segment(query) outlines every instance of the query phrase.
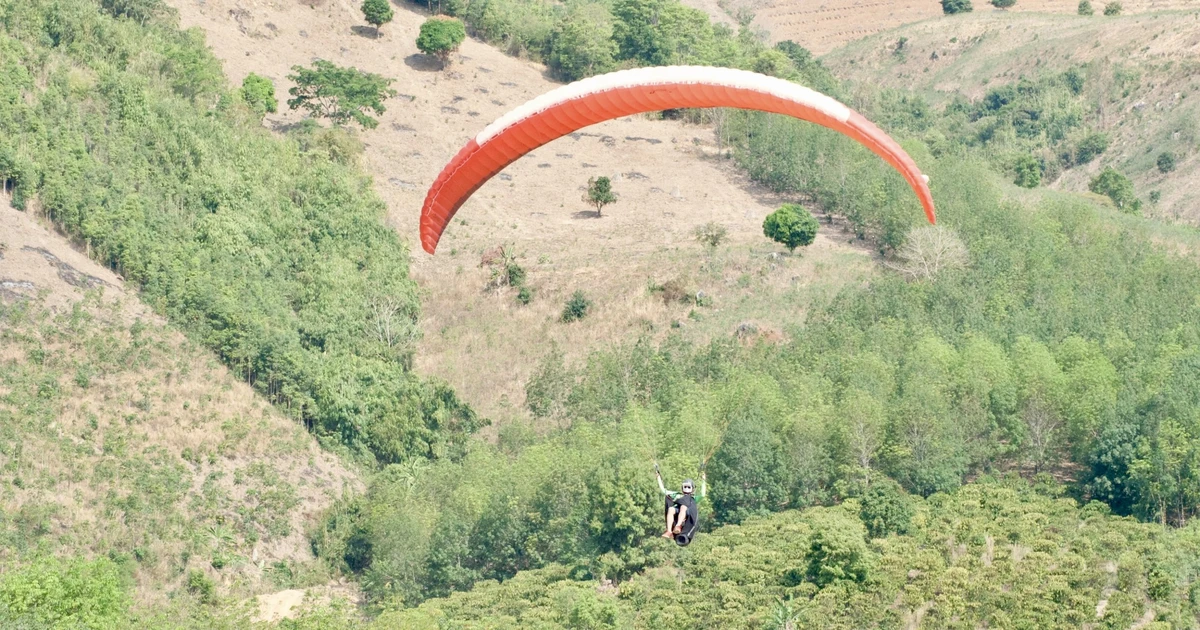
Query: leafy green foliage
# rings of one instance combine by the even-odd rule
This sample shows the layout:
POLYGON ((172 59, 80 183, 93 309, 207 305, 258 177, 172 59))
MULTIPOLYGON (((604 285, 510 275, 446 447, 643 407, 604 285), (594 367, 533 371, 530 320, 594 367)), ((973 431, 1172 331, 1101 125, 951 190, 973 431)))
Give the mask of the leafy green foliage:
POLYGON ((1014 165, 1015 177, 1014 183, 1025 188, 1034 188, 1041 184, 1041 166, 1037 159, 1032 156, 1027 155, 1019 157, 1014 165))
POLYGON ((810 245, 814 240, 820 224, 805 207, 795 204, 785 204, 765 218, 763 225, 764 235, 794 251, 796 247, 810 245))
POLYGON ((1095 193, 1104 195, 1109 197, 1120 211, 1130 213, 1137 213, 1140 209, 1141 202, 1134 194, 1132 182, 1122 174, 1111 167, 1106 167, 1102 172, 1089 181, 1088 189, 1095 193))
POLYGON ((292 97, 288 102, 290 109, 305 109, 311 116, 326 117, 339 126, 354 121, 365 128, 374 129, 379 123, 365 112, 370 111, 378 115, 387 111, 382 102, 398 93, 389 87, 393 80, 352 68, 339 67, 329 61, 316 60, 312 68, 292 67, 294 73, 287 78, 297 84, 288 90, 292 97))
POLYGON ((971 12, 973 9, 972 3, 968 0, 940 0, 941 2, 944 14, 948 15, 971 12))
POLYGON ((144 25, 153 19, 170 11, 166 4, 161 0, 100 0, 101 7, 117 18, 126 18, 144 25))
MULTIPOLYGON (((481 421, 443 385, 422 382, 407 370, 416 334, 417 297, 407 274, 407 252, 394 233, 380 223, 383 206, 362 174, 328 158, 328 150, 302 151, 298 141, 276 139, 237 110, 213 111, 189 95, 203 93, 193 68, 220 68, 197 35, 140 26, 131 20, 114 20, 82 0, 65 0, 82 10, 63 10, 64 2, 36 1, 7 7, 16 27, 0 37, 0 57, 37 70, 47 80, 23 99, 0 102, 2 135, 21 149, 13 162, 32 175, 20 193, 37 197, 46 216, 142 292, 143 298, 218 356, 242 378, 311 429, 381 461, 453 454, 481 421), (75 34, 77 45, 51 49, 43 28, 53 22, 75 34), (96 90, 71 89, 78 72, 96 84, 96 90), (199 65, 154 62, 163 58, 188 59, 199 65), (132 60, 116 70, 106 55, 132 60), (379 323, 387 321, 394 334, 381 336, 379 323)), ((339 77, 343 70, 317 64, 339 77)), ((322 69, 302 73, 321 77, 322 69)))
POLYGON ((421 52, 437 57, 444 68, 448 64, 451 54, 458 49, 466 35, 463 23, 459 19, 435 16, 422 23, 416 44, 421 52))
POLYGON ((1089 163, 1105 151, 1106 151, 1110 143, 1109 135, 1102 133, 1093 133, 1082 139, 1077 145, 1075 159, 1075 164, 1085 164, 1089 163))
POLYGON ((1094 14, 1094 10, 1089 0, 1080 0, 1077 9, 1077 14, 1083 16, 1090 16, 1094 14))
POLYGON ((1175 158, 1173 154, 1169 152, 1161 152, 1156 159, 1156 166, 1161 173, 1168 173, 1174 170, 1176 166, 1175 158))
POLYGON ((769 428, 761 412, 752 407, 741 411, 731 422, 722 439, 720 446, 714 454, 710 466, 714 489, 713 496, 713 510, 717 518, 725 522, 738 523, 749 517, 779 510, 788 503, 790 481, 782 442, 769 428))
POLYGON ((1119 16, 1123 8, 1120 2, 1113 1, 1106 4, 1104 8, 1104 16, 1119 16))
POLYGON ((547 44, 546 63, 557 77, 565 81, 573 81, 612 70, 615 66, 616 44, 613 40, 613 18, 602 4, 574 4, 570 13, 554 27, 547 44))
POLYGON ((848 523, 843 519, 836 519, 813 531, 808 552, 807 579, 819 587, 825 587, 839 581, 864 582, 869 575, 870 555, 861 525, 848 523))
POLYGON ((6 573, 0 580, 0 620, 7 627, 25 627, 24 623, 35 624, 27 627, 62 628, 106 628, 120 626, 126 619, 132 602, 125 585, 126 579, 116 564, 105 558, 92 561, 72 560, 64 561, 47 558, 24 569, 6 573))
POLYGON ((584 294, 581 290, 576 290, 566 304, 560 317, 561 321, 567 323, 583 319, 587 314, 592 305, 592 303, 584 294))
POLYGON ((695 228, 693 234, 696 240, 703 246, 711 250, 715 249, 726 240, 728 233, 727 228, 719 223, 713 222, 708 222, 695 228))
POLYGON ((589 178, 587 190, 584 196, 583 200, 596 208, 597 216, 601 215, 602 207, 617 202, 617 196, 612 190, 610 178, 603 176, 597 177, 589 178))
POLYGON ((910 526, 913 516, 913 509, 911 501, 896 482, 885 477, 875 480, 859 499, 860 505, 860 517, 870 536, 877 538, 893 534, 904 534, 910 526))
POLYGON ((275 95, 275 86, 270 80, 251 72, 244 78, 239 95, 246 104, 261 115, 268 113, 276 113, 278 104, 275 95))
POLYGON ((389 0, 364 0, 361 6, 361 10, 367 23, 371 24, 375 29, 375 35, 378 37, 380 26, 390 22, 394 16, 389 0))
POLYGON ((1010 8, 1016 4, 1016 0, 990 0, 992 5, 998 8, 1002 9, 1006 9, 1010 8))

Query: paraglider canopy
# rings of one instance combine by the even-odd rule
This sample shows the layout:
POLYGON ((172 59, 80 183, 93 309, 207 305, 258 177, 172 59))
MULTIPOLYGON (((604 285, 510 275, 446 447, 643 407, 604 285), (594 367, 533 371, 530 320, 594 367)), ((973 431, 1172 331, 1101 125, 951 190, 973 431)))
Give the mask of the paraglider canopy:
POLYGON ((832 98, 786 80, 741 70, 698 66, 669 66, 626 70, 593 77, 563 86, 536 98, 500 117, 468 142, 444 168, 429 190, 421 212, 420 235, 423 248, 432 255, 447 224, 466 200, 488 180, 518 158, 544 144, 589 125, 632 114, 669 109, 728 107, 779 113, 822 125, 851 137, 890 163, 904 176, 920 200, 930 223, 935 223, 935 212, 927 178, 894 140, 861 115, 832 98))

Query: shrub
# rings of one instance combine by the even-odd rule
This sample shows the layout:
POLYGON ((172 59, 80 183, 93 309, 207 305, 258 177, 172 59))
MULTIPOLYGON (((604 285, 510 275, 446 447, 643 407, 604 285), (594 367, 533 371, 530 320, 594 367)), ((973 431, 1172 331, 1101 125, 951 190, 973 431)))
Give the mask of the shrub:
POLYGON ((1174 170, 1176 166, 1175 157, 1169 152, 1161 152, 1157 158, 1156 163, 1158 170, 1162 173, 1168 173, 1174 170))
POLYGON ((1037 159, 1030 155, 1027 155, 1019 157, 1014 166, 1015 174, 1015 178, 1014 182, 1019 186, 1027 188, 1034 188, 1041 184, 1041 166, 1037 159))
POLYGON ((785 204, 765 218, 763 226, 764 235, 788 247, 789 251, 794 251, 796 247, 809 245, 814 241, 819 225, 817 221, 805 207, 795 204, 785 204))
POLYGON ((216 593, 216 587, 215 582, 200 570, 193 570, 188 573, 187 582, 187 590, 198 598, 200 602, 209 605, 216 604, 218 600, 216 593))
POLYGON ((567 323, 583 319, 587 314, 593 303, 585 297, 582 291, 576 290, 566 304, 561 315, 561 321, 567 323))
POLYGON ((1149 193, 1149 199, 1152 204, 1156 204, 1160 202, 1161 198, 1161 191, 1155 190, 1149 193))
POLYGON ((533 291, 527 286, 521 286, 516 296, 516 300, 522 305, 527 305, 532 301, 533 295, 533 291))
POLYGON ((1095 132, 1087 136, 1080 141, 1077 146, 1074 160, 1075 164, 1080 165, 1089 163, 1098 156, 1108 149, 1110 141, 1108 135, 1100 132, 1095 132))
POLYGON ((840 523, 828 523, 816 530, 811 539, 808 556, 807 578, 819 587, 823 587, 838 581, 864 582, 868 575, 870 554, 861 529, 854 527, 847 527, 840 523))
POLYGON ((722 225, 715 222, 709 222, 695 228, 693 232, 695 239, 702 245, 710 249, 714 249, 726 240, 728 233, 727 229, 722 225))
POLYGON ((997 8, 1006 9, 1010 8, 1016 4, 1016 0, 991 0, 991 4, 997 8))
POLYGON ((1077 9, 1077 13, 1082 16, 1090 16, 1094 14, 1093 8, 1089 0, 1081 0, 1078 5, 1077 9))
POLYGON ((913 514, 913 508, 911 502, 898 483, 888 478, 879 476, 860 499, 860 517, 872 537, 879 538, 894 533, 903 534, 908 530, 913 514))
POLYGON ((137 22, 143 25, 157 16, 166 12, 167 8, 162 0, 101 0, 101 7, 117 18, 126 18, 137 22))
POLYGON ((1110 2, 1105 5, 1104 12, 1104 16, 1116 16, 1120 14, 1123 8, 1120 2, 1110 2))
POLYGON ((239 94, 244 102, 261 116, 266 113, 275 113, 277 109, 277 101, 275 97, 275 87, 271 79, 251 73, 244 78, 239 94))
POLYGON ((126 622, 131 600, 124 586, 119 567, 106 557, 86 562, 76 559, 63 561, 55 559, 44 560, 22 570, 7 570, 0 580, 0 622, 8 617, 5 613, 35 622, 37 627, 68 628, 98 628, 119 627, 126 622))
POLYGON ((437 57, 441 63, 443 68, 448 64, 451 54, 457 50, 466 37, 465 28, 462 22, 455 18, 437 16, 427 19, 421 26, 416 45, 421 52, 437 57))
POLYGON ((948 15, 970 12, 974 9, 970 1, 971 0, 941 0, 941 3, 944 13, 948 15))
POLYGON ((1127 213, 1135 213, 1139 211, 1141 203, 1134 194, 1132 183, 1128 178, 1111 167, 1106 167, 1103 171, 1089 182, 1089 190, 1095 193, 1108 196, 1120 211, 1127 213))

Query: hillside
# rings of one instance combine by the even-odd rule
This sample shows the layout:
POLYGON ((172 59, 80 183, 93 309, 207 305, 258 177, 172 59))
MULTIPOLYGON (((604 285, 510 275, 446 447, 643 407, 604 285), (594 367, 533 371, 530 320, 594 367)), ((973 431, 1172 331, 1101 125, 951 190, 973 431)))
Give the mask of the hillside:
MULTIPOLYGON (((448 72, 415 49, 416 31, 425 17, 413 4, 395 5, 396 17, 377 40, 363 23, 356 4, 348 2, 292 2, 252 3, 238 0, 174 1, 184 27, 201 27, 233 83, 252 71, 273 79, 281 105, 287 98, 289 68, 320 57, 394 78, 401 97, 389 101, 378 128, 359 134, 365 145, 364 166, 374 177, 374 189, 388 204, 389 224, 413 249, 412 275, 422 288, 421 338, 415 356, 416 370, 446 379, 468 403, 499 422, 523 414, 524 385, 553 342, 575 361, 614 339, 660 338, 677 325, 692 338, 727 337, 745 321, 775 336, 816 297, 828 296, 847 283, 858 283, 873 274, 871 251, 837 229, 824 230, 802 258, 768 256, 779 250, 761 237, 762 219, 788 198, 750 183, 717 153, 711 128, 639 117, 608 122, 547 145, 510 166, 469 200, 447 232, 437 256, 429 257, 416 246, 417 217, 428 185, 465 140, 506 111, 559 85, 547 79, 545 66, 517 59, 469 37, 448 72), (517 305, 512 290, 486 291, 489 271, 479 267, 481 252, 506 244, 516 248, 535 294, 530 306, 517 305), (597 220, 580 198, 589 176, 610 175, 620 199, 597 220), (704 291, 712 306, 667 305, 646 287, 677 279, 688 292, 704 291), (694 228, 714 220, 729 229, 728 246, 713 260, 691 236, 694 228), (557 321, 567 297, 581 288, 596 305, 588 319, 568 327, 557 321)), ((301 115, 283 109, 265 120, 277 130, 297 121, 301 115)))
POLYGON ((1159 192, 1161 201, 1143 205, 1143 215, 1200 225, 1200 79, 1200 11, 1183 12, 1156 12, 1111 18, 1021 13, 979 13, 925 21, 864 39, 836 51, 824 58, 834 72, 856 85, 919 91, 938 110, 960 95, 976 102, 996 87, 1025 77, 1052 76, 1076 67, 1084 78, 1082 98, 1085 121, 1112 137, 1110 148, 1091 164, 1066 171, 1052 186, 1066 190, 1086 191, 1089 179, 1108 165, 1132 177, 1137 196, 1149 201, 1151 192, 1159 192), (1161 173, 1155 161, 1164 151, 1174 157, 1173 171, 1161 173), (904 54, 895 54, 896 42, 907 37, 904 54))
POLYGON ((223 594, 246 596, 290 585, 295 577, 307 585, 324 581, 328 573, 314 563, 305 533, 337 498, 360 487, 357 473, 318 446, 302 427, 278 413, 211 356, 171 328, 127 291, 119 277, 87 258, 28 214, 11 209, 6 198, 0 208, 0 403, 0 564, 9 571, 47 556, 109 557, 134 577, 140 604, 163 604, 171 594, 186 589, 190 574, 209 575, 223 594))
MULTIPOLYGON (((657 540, 672 561, 617 584, 571 579, 571 567, 555 566, 522 573, 502 583, 484 581, 468 592, 428 601, 414 609, 383 614, 372 623, 337 627, 383 629, 650 628, 685 625, 698 628, 955 628, 959 627, 1100 628, 1194 627, 1197 579, 1200 532, 1195 525, 1178 531, 1111 516, 1103 506, 1094 503, 1082 507, 1047 486, 1036 487, 1011 479, 971 484, 949 494, 891 503, 875 495, 835 507, 785 512, 715 529, 684 549, 657 540)), ((317 609, 303 628, 331 625, 328 612, 317 609)))
MULTIPOLYGON (((941 17, 944 13, 938 0, 826 0, 819 2, 800 0, 726 0, 716 3, 693 0, 688 5, 704 9, 713 14, 723 13, 722 19, 727 20, 729 15, 753 16, 752 26, 766 32, 772 42, 790 39, 820 55, 833 51, 845 44, 905 25, 941 17)), ((1031 12, 1075 15, 1078 4, 1077 0, 1020 0, 1009 10, 996 9, 984 0, 974 0, 974 15, 1025 13, 1031 12)), ((1195 8, 1194 0, 1128 0, 1121 3, 1125 15, 1168 10, 1195 8)), ((1103 10, 1104 2, 1092 2, 1098 15, 1103 10)))

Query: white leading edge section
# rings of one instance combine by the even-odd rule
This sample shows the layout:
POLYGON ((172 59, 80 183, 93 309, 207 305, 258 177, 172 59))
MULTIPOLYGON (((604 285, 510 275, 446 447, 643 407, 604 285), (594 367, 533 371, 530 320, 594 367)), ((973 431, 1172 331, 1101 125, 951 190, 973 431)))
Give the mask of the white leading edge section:
POLYGON ((475 137, 475 142, 481 146, 510 126, 564 102, 615 89, 670 84, 702 84, 749 90, 805 105, 843 123, 849 118, 851 111, 838 101, 808 88, 785 80, 748 71, 728 68, 700 66, 664 66, 624 70, 588 78, 558 88, 533 99, 507 113, 489 125, 475 137))

